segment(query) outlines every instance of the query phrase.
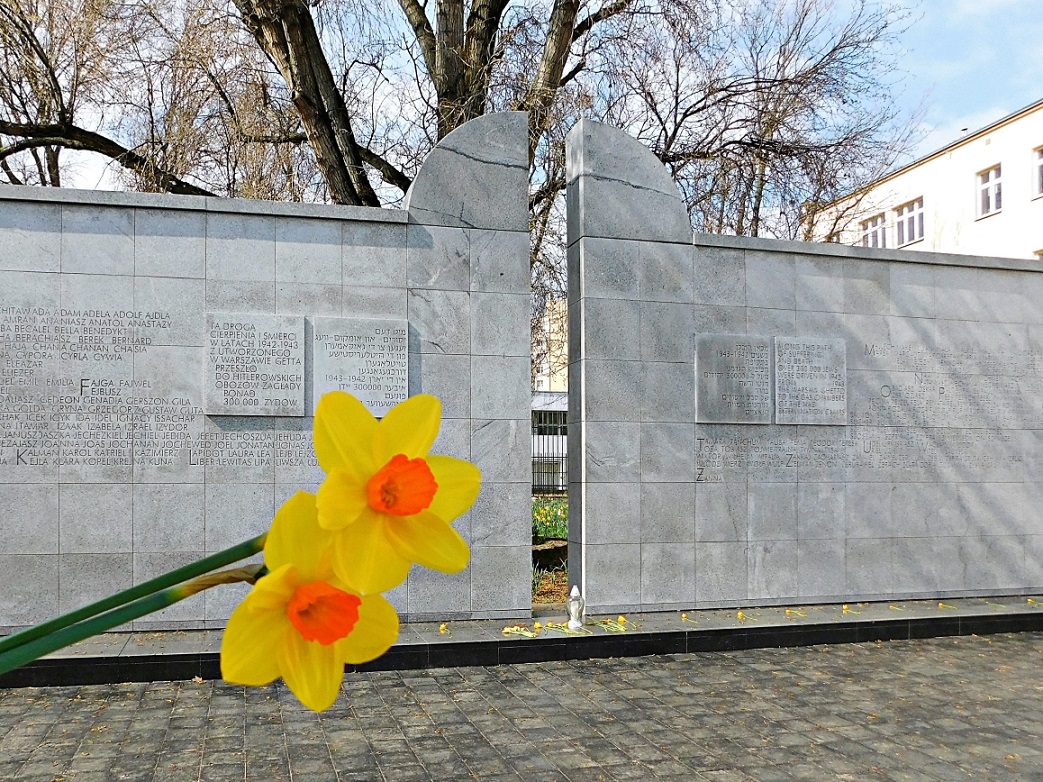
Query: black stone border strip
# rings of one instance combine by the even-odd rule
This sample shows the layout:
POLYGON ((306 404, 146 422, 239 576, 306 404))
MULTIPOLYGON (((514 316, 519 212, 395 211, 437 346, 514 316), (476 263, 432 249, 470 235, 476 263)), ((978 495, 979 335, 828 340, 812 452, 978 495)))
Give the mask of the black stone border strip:
MULTIPOLYGON (((494 640, 403 644, 392 648, 382 657, 366 665, 348 667, 353 671, 395 671, 464 666, 477 666, 665 654, 724 651, 915 639, 967 635, 1043 631, 1043 611, 1027 613, 837 622, 814 624, 648 632, 634 631, 583 636, 542 635, 535 638, 507 638, 494 640)), ((207 653, 91 657, 85 656, 42 659, 0 676, 0 688, 82 685, 220 678, 219 654, 207 653)))

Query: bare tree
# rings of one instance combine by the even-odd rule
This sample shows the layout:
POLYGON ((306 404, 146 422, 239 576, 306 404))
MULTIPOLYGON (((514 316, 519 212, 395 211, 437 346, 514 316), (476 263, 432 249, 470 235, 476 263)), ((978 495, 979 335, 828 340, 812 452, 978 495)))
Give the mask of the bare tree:
POLYGON ((861 0, 848 4, 842 15, 829 0, 723 0, 713 3, 675 5, 661 16, 659 26, 640 29, 640 38, 614 54, 604 112, 609 121, 631 131, 660 157, 680 185, 696 230, 744 235, 771 235, 797 239, 805 231, 809 205, 831 200, 892 167, 912 147, 913 118, 899 115, 890 93, 896 88, 894 44, 907 16, 897 7, 861 0))
POLYGON ((110 161, 118 180, 131 189, 380 206, 400 204, 426 154, 437 141, 462 123, 490 111, 524 109, 530 115, 532 266, 534 335, 550 303, 564 296, 563 138, 581 116, 607 122, 633 133, 663 161, 677 182, 697 230, 810 239, 820 205, 852 191, 892 167, 909 148, 913 118, 897 116, 889 93, 896 88, 894 47, 906 15, 887 0, 575 0, 400 0, 396 4, 359 0, 152 0, 130 4, 113 0, 0 0, 0 180, 57 187, 66 181, 67 150, 94 152, 110 161))
POLYGON ((841 15, 830 0, 599 0, 434 0, 399 0, 396 7, 350 0, 309 3, 304 0, 162 0, 130 5, 109 0, 0 0, 0 56, 5 58, 0 93, 0 155, 7 180, 59 185, 61 149, 97 151, 128 171, 128 185, 141 188, 376 205, 399 202, 432 144, 463 122, 490 110, 519 109, 530 111, 534 221, 538 226, 551 208, 542 206, 563 188, 559 147, 564 129, 582 115, 612 122, 638 135, 668 165, 682 188, 697 228, 754 234, 780 231, 780 204, 822 200, 837 190, 853 189, 862 173, 892 164, 908 134, 886 100, 893 58, 889 52, 902 17, 896 8, 868 0, 857 0, 841 15))

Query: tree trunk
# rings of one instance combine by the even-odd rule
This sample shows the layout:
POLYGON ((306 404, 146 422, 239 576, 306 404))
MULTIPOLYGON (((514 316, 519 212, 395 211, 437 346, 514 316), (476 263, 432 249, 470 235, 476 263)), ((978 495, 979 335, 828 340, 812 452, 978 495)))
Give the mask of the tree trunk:
POLYGON ((530 155, 546 125, 548 114, 558 90, 571 47, 579 8, 579 0, 555 0, 548 26, 547 38, 539 67, 521 108, 530 112, 530 155))
POLYGON ((261 47, 272 59, 290 88, 293 102, 300 115, 304 129, 333 200, 339 204, 379 206, 379 200, 369 181, 360 150, 351 128, 350 115, 330 69, 307 4, 298 0, 235 0, 248 28, 261 47))
POLYGON ((438 0, 436 10, 436 55, 433 76, 438 97, 438 122, 437 133, 439 140, 467 120, 467 94, 465 80, 465 66, 463 57, 464 41, 464 13, 463 0, 438 0))

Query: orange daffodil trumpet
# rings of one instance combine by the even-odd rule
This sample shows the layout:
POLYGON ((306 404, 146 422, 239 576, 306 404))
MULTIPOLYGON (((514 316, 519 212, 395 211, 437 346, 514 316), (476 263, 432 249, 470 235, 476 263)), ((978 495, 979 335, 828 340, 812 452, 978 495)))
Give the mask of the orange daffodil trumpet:
POLYGON ((333 569, 340 578, 350 580, 365 592, 385 591, 403 582, 412 563, 452 574, 465 568, 469 560, 469 546, 448 523, 467 511, 475 501, 480 487, 480 472, 473 464, 456 458, 428 453, 439 431, 441 405, 436 397, 418 394, 395 406, 379 421, 356 399, 343 391, 325 394, 317 406, 314 423, 314 442, 317 459, 326 476, 317 493, 318 525, 332 533, 333 569))
POLYGON ((276 515, 265 544, 264 557, 269 573, 258 581, 230 618, 222 640, 221 665, 223 679, 233 683, 254 686, 267 684, 281 677, 304 706, 320 712, 335 702, 343 677, 345 663, 356 664, 372 660, 386 652, 398 637, 399 619, 393 607, 380 594, 369 594, 350 579, 339 578, 330 563, 330 534, 319 526, 314 495, 301 491, 284 504, 276 515))

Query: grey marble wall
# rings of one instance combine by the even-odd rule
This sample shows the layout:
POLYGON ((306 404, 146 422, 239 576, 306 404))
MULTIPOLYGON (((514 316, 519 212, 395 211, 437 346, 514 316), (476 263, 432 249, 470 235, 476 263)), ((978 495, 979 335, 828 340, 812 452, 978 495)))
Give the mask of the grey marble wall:
MULTIPOLYGON (((258 394, 258 403, 294 396, 275 416, 224 407, 220 392, 208 403, 205 389, 213 377, 210 324, 265 316, 277 334, 310 318, 370 318, 408 322, 408 391, 432 393, 443 399, 444 420, 435 451, 470 459, 483 470, 484 486, 475 508, 455 524, 473 548, 469 570, 450 576, 415 568, 407 583, 389 596, 406 620, 530 616, 529 292, 526 119, 523 113, 495 114, 467 124, 443 140, 424 163, 402 211, 166 196, 0 187, 0 478, 0 629, 17 628, 63 612, 265 531, 276 508, 298 488, 315 489, 322 477, 311 452, 310 390, 283 383, 258 394)), ((240 597, 234 588, 208 591, 137 624, 142 627, 220 627, 240 597)), ((311 352, 295 333, 286 356, 311 352)))
MULTIPOLYGON (((1043 587, 1043 268, 1039 262, 867 249, 692 234, 675 187, 658 161, 637 142, 617 130, 583 121, 569 135, 570 431, 570 571, 595 609, 614 611, 1031 592, 1043 587), (754 411, 763 423, 708 423, 720 411, 696 406, 696 341, 712 336, 777 346, 781 337, 826 345, 836 368, 838 341, 843 344, 846 423, 790 424, 771 405, 754 411)), ((772 365, 773 395, 781 381, 772 365)))

